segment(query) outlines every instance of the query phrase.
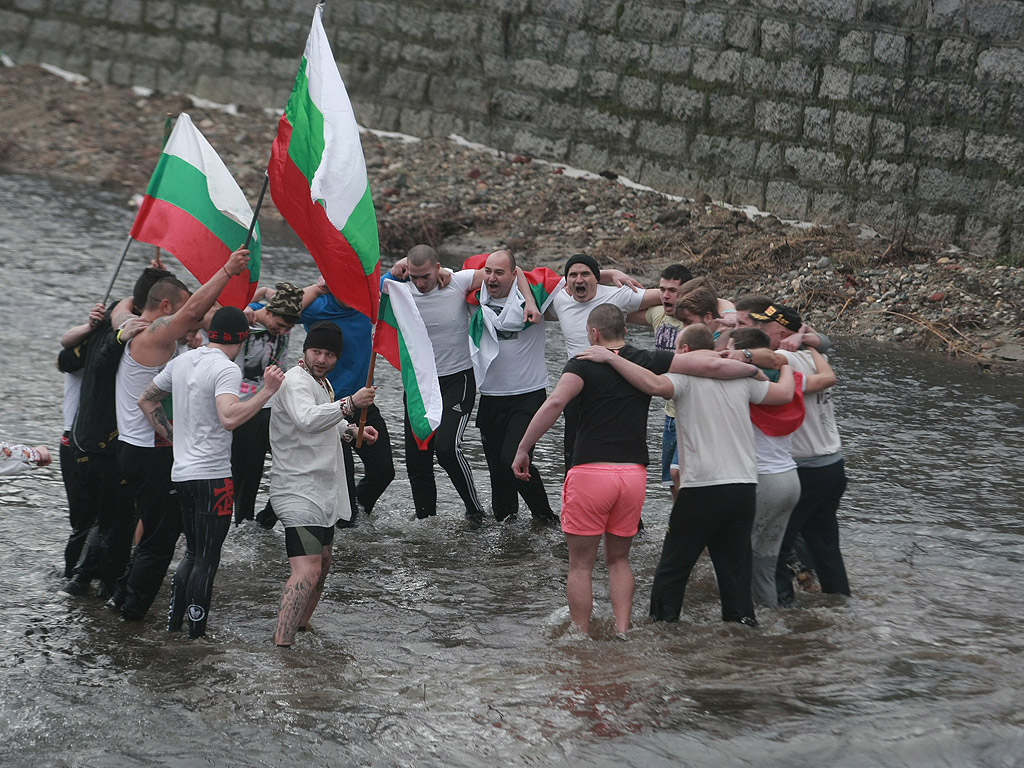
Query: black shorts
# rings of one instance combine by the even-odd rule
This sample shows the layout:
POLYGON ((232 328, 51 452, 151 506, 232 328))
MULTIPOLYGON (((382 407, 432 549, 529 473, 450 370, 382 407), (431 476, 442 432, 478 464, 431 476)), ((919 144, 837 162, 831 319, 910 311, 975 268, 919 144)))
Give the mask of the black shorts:
POLYGON ((286 550, 288 558, 303 556, 322 555, 324 547, 330 546, 333 542, 335 527, 331 526, 326 527, 318 526, 285 527, 285 536, 286 550))

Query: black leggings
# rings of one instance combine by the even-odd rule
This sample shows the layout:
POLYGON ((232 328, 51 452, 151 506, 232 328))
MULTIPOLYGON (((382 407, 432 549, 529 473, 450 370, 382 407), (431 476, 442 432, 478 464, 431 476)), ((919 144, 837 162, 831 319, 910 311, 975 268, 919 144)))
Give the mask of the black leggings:
POLYGON ((175 483, 182 513, 182 520, 186 541, 186 551, 173 577, 171 601, 168 620, 168 631, 180 631, 187 610, 190 638, 196 638, 205 635, 215 576, 219 565, 222 546, 231 525, 233 505, 233 482, 231 477, 213 480, 194 480, 175 483))
POLYGON ((687 582, 693 567, 706 546, 713 564, 719 589, 724 621, 754 622, 754 610, 751 593, 752 564, 750 535, 756 508, 756 483, 681 488, 673 507, 660 561, 657 567, 652 588, 650 614, 653 620, 676 621, 680 614, 687 582))

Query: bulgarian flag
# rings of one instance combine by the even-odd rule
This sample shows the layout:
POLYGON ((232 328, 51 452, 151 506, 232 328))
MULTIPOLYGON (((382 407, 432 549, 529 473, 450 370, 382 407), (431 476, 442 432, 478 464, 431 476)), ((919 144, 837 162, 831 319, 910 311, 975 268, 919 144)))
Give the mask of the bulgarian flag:
MULTIPOLYGON (((205 283, 223 266, 232 252, 243 244, 254 215, 249 203, 219 156, 186 113, 181 113, 163 149, 130 233, 133 239, 157 246, 173 254, 200 283, 205 283)), ((257 223, 249 246, 250 254, 248 269, 230 280, 217 299, 221 305, 243 308, 252 297, 259 279, 261 239, 257 223)))
POLYGON ((271 194, 280 213, 304 242, 336 299, 377 321, 380 273, 378 231, 356 119, 322 24, 322 6, 317 6, 294 87, 279 125, 268 170, 271 194))
MULTIPOLYGON (((531 325, 523 320, 525 301, 517 282, 513 283, 501 309, 484 308, 490 303, 490 297, 485 287, 478 292, 467 296, 467 303, 481 306, 470 318, 469 337, 472 364, 477 382, 483 382, 489 366, 497 356, 499 333, 518 333, 531 325)), ((565 280, 551 269, 541 267, 524 274, 538 308, 543 313, 565 280)), ((482 269, 489 254, 478 254, 465 260, 463 269, 482 269)))
POLYGON ((442 403, 433 350, 425 325, 410 292, 412 288, 409 283, 386 279, 380 289, 380 311, 374 334, 373 349, 400 371, 406 396, 406 404, 412 431, 420 450, 428 448, 430 439, 441 421, 442 403))

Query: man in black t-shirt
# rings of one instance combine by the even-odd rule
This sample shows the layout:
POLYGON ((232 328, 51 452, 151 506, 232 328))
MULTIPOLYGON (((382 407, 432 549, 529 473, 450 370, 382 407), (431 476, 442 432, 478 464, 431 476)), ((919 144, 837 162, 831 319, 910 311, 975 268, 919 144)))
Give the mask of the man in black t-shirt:
MULTIPOLYGON (((608 366, 570 358, 554 390, 532 420, 518 448, 512 470, 518 478, 529 479, 529 452, 562 412, 566 404, 578 396, 580 417, 573 453, 573 464, 567 473, 563 490, 561 521, 569 549, 569 571, 567 591, 571 621, 588 633, 593 601, 592 573, 601 539, 605 542, 605 558, 609 574, 609 587, 617 635, 626 632, 630 626, 634 581, 628 556, 645 498, 648 455, 646 435, 650 396, 634 388, 608 366)), ((602 305, 592 310, 586 323, 589 343, 603 346, 657 373, 668 372, 674 356, 671 352, 640 350, 626 345, 624 316, 616 306, 602 305)))

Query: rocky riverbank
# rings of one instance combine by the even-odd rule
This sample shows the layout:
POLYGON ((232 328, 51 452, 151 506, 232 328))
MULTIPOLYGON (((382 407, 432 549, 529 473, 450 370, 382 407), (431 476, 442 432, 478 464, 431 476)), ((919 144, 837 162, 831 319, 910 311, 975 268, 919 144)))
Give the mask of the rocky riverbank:
MULTIPOLYGON (((1024 360, 1024 270, 927 241, 927 233, 862 231, 861 227, 796 225, 768 216, 715 205, 708 197, 684 201, 627 186, 610 173, 582 178, 564 168, 526 157, 487 152, 445 139, 414 141, 365 133, 363 143, 378 216, 384 261, 393 260, 418 241, 432 243, 454 264, 462 256, 506 245, 527 264, 560 267, 569 253, 593 253, 602 264, 618 266, 654 286, 662 266, 680 260, 695 273, 711 275, 722 296, 764 293, 799 308, 808 321, 829 334, 896 341, 977 361, 986 368, 1017 368, 1024 360)), ((252 201, 256 198, 276 130, 277 116, 242 106, 231 112, 196 103, 188 96, 145 93, 86 81, 74 82, 34 66, 0 68, 0 171, 46 174, 125 189, 125 200, 144 190, 160 151, 165 114, 187 111, 222 157, 252 201)), ((262 216, 277 216, 268 197, 262 216)))

